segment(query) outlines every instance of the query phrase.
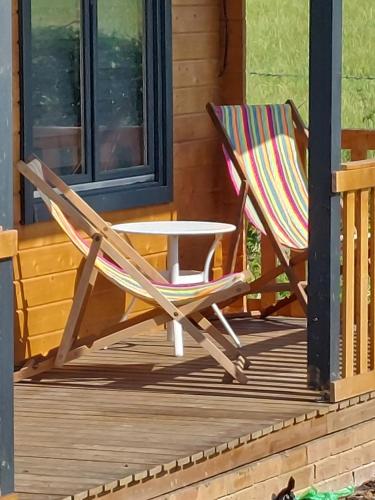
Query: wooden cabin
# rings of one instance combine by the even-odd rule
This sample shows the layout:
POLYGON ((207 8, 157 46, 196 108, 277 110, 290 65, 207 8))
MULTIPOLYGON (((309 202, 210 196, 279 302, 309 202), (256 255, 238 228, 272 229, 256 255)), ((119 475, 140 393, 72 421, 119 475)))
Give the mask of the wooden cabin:
MULTIPOLYGON (((218 136, 204 108, 208 101, 226 104, 245 102, 245 0, 128 0, 121 9, 109 8, 107 1, 71 1, 69 10, 59 3, 36 0, 1 0, 0 9, 0 192, 0 318, 0 416, 5 425, 0 430, 0 496, 16 491, 18 500, 77 499, 210 499, 271 498, 293 473, 300 491, 313 483, 327 489, 364 481, 375 472, 375 405, 374 268, 364 263, 369 250, 375 257, 374 232, 367 243, 367 225, 373 223, 375 166, 366 162, 348 166, 348 172, 332 187, 332 172, 339 167, 340 137, 343 149, 351 150, 353 160, 364 160, 375 145, 375 131, 340 131, 338 113, 339 91, 330 94, 321 90, 339 88, 337 66, 341 0, 311 0, 311 56, 310 98, 314 105, 310 123, 310 175, 315 211, 311 210, 310 308, 306 325, 299 308, 289 306, 276 321, 235 319, 252 363, 250 387, 223 385, 217 368, 188 342, 186 360, 174 359, 162 331, 102 352, 39 379, 15 385, 16 446, 16 485, 13 480, 12 400, 10 370, 39 355, 44 356, 58 345, 67 320, 83 258, 48 216, 28 183, 22 181, 14 165, 35 153, 67 180, 110 223, 146 220, 210 220, 237 223, 239 203, 228 180, 218 136), (344 231, 342 312, 340 321, 339 278, 340 244, 337 232, 341 219, 338 198, 343 191, 343 229, 355 216, 359 245, 355 250, 348 231, 344 231), (322 72, 319 56, 331 52, 322 72), (117 53, 128 53, 126 68, 117 53), (137 378, 142 366, 150 367, 145 375, 137 378), (14 249, 15 228, 18 234, 18 251, 14 249), (367 281, 372 289, 367 308, 367 281), (2 313, 15 307, 15 317, 2 313), (129 93, 118 84, 127 81, 129 93), (326 14, 330 22, 319 24, 326 14), (13 265, 14 284, 9 283, 13 265), (327 227, 320 235, 316 228, 327 227)), ((120 318, 129 298, 103 279, 97 284, 80 335, 120 318)), ((167 244, 164 237, 132 236, 132 243, 157 269, 165 269, 167 244)), ((202 237, 182 240, 182 264, 189 269, 201 269, 210 241, 202 237)), ((228 268, 229 239, 225 239, 215 258, 213 276, 221 276, 228 268)), ((262 266, 274 264, 266 238, 262 240, 262 266)), ((147 305, 139 301, 134 315, 146 311, 147 305)), ((239 252, 238 268, 245 266, 245 252, 239 252)), ((246 310, 247 304, 240 301, 232 311, 246 310)), ((259 300, 266 304, 274 298, 266 293, 259 300)))
MULTIPOLYGON (((244 74, 241 60, 234 64, 229 53, 230 66, 220 75, 224 61, 224 49, 221 35, 224 30, 220 2, 176 2, 171 10, 158 5, 164 17, 158 43, 166 43, 165 53, 152 71, 164 71, 159 94, 147 110, 140 101, 138 113, 150 113, 151 118, 145 118, 152 126, 159 96, 165 95, 156 130, 147 130, 147 135, 162 133, 163 151, 147 151, 149 155, 160 155, 150 167, 161 170, 154 174, 147 173, 138 166, 140 182, 113 193, 106 187, 97 189, 97 202, 105 207, 105 217, 112 222, 160 219, 234 220, 235 216, 235 199, 226 183, 225 170, 217 167, 223 163, 216 136, 205 109, 206 101, 234 102, 243 100, 244 74), (160 176, 160 181, 142 181, 147 176, 160 176), (169 28, 169 16, 173 19, 172 33, 169 28), (170 82, 173 72, 173 90, 170 82), (173 49, 173 62, 169 57, 173 49)), ((27 185, 21 195, 20 176, 14 171, 14 221, 19 233, 19 254, 15 267, 16 288, 15 361, 19 363, 39 353, 44 354, 58 344, 70 309, 77 272, 82 258, 53 222, 38 222, 42 217, 40 200, 33 203, 27 185)), ((66 99, 58 81, 69 83, 63 61, 55 54, 53 63, 62 66, 61 70, 51 68, 47 76, 43 69, 43 54, 41 44, 51 36, 43 33, 55 7, 43 13, 43 2, 28 2, 24 2, 24 36, 29 38, 24 48, 20 42, 18 1, 13 3, 13 128, 14 160, 36 153, 62 173, 70 168, 81 173, 84 153, 81 127, 62 126, 60 121, 53 122, 57 109, 49 109, 50 116, 42 119, 43 109, 37 110, 31 100, 30 87, 35 81, 36 92, 48 93, 48 87, 57 88, 55 96, 51 93, 49 100, 63 101, 56 106, 69 107, 69 95, 66 99), (41 52, 32 59, 32 36, 38 37, 38 29, 42 40, 34 42, 41 52), (20 60, 28 61, 25 67, 27 74, 20 74, 20 60), (29 28, 30 18, 36 22, 36 29, 29 28), (33 125, 32 111, 39 125, 33 125), (31 67, 30 59, 35 61, 31 67)), ((113 162, 122 154, 128 155, 129 166, 122 175, 120 169, 106 164, 99 184, 111 183, 111 177, 126 181, 130 174, 126 170, 138 169, 131 166, 143 163, 143 135, 133 127, 129 138, 128 128, 118 129, 124 139, 112 137, 119 131, 106 130, 107 142, 98 136, 98 156, 108 156, 115 141, 117 150, 113 152, 113 162)), ((86 328, 99 323, 104 324, 122 311, 125 299, 103 283, 98 287, 86 328)), ((166 238, 139 237, 133 243, 155 265, 162 269, 165 264, 166 238)), ((231 45, 238 47, 242 44, 242 17, 241 2, 234 2, 229 11, 231 45)), ((194 269, 202 266, 203 252, 209 241, 195 240, 186 243, 185 265, 194 269)), ((122 14, 115 11, 102 15, 127 18, 139 24, 141 2, 127 2, 128 6, 122 14)), ((61 16, 60 27, 77 20, 77 8, 61 16)), ((140 99, 138 87, 121 105, 129 108, 129 99, 140 99)), ((80 110, 70 117, 60 108, 63 120, 80 120, 80 110)), ((78 61, 74 61, 68 75, 79 72, 78 61)), ((142 79, 142 69, 140 64, 136 74, 128 77, 142 79)), ((143 33, 133 33, 133 26, 127 28, 142 43, 143 33)), ((221 273, 223 264, 217 259, 215 273, 221 273)), ((57 39, 52 41, 64 55, 57 39)), ((107 37, 110 43, 111 32, 107 30, 107 37)), ((119 93, 115 83, 112 91, 119 93)), ((110 105, 107 98, 103 106, 110 105)), ((117 72, 121 79, 121 67, 117 72)))

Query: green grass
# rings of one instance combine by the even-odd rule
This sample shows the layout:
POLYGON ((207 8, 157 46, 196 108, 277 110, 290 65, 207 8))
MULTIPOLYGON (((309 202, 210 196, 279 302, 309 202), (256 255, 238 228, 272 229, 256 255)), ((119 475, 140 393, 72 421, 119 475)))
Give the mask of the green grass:
MULTIPOLYGON (((305 121, 308 117, 308 26, 309 0, 247 0, 247 98, 250 103, 282 102, 291 97, 300 109, 305 121)), ((374 55, 375 39, 375 0, 344 0, 343 70, 342 95, 342 126, 348 128, 375 128, 375 59, 374 55)))
MULTIPOLYGON (((255 104, 284 102, 289 98, 293 99, 305 120, 308 124, 308 60, 309 42, 308 38, 309 10, 309 0, 247 0, 247 102, 255 104)), ((344 26, 343 43, 342 117, 342 128, 356 128, 375 129, 375 0, 344 0, 343 22, 344 26)), ((259 237, 256 231, 250 229, 247 242, 249 261, 248 266, 256 277, 260 274, 260 260, 259 237)))

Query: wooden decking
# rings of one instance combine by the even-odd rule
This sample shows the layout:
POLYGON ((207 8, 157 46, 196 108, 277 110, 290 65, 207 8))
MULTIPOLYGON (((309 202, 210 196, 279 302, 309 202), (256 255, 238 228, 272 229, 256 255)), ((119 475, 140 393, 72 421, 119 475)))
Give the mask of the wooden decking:
POLYGON ((176 359, 163 331, 155 335, 145 335, 90 355, 64 368, 45 374, 41 380, 17 384, 15 389, 16 443, 16 487, 20 500, 83 499, 103 491, 103 485, 127 484, 136 479, 156 476, 166 468, 203 456, 206 451, 215 452, 222 446, 267 427, 276 426, 322 407, 322 403, 317 402, 317 394, 306 389, 306 338, 304 321, 283 319, 270 321, 236 320, 232 323, 241 336, 245 353, 251 361, 249 386, 221 383, 223 372, 201 348, 186 338, 186 355, 176 359))

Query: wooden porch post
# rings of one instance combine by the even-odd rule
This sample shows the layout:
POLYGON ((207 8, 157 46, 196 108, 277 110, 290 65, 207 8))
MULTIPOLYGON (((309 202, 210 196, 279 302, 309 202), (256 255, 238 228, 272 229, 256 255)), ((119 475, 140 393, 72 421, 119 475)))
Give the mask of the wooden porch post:
MULTIPOLYGON (((0 233, 0 250, 3 245, 0 255, 0 497, 14 492, 14 455, 13 422, 13 286, 11 251, 5 253, 5 247, 9 246, 4 244, 5 238, 2 238, 0 233)), ((11 228, 13 224, 12 149, 12 42, 11 36, 12 20, 12 0, 1 0, 0 5, 0 225, 5 229, 11 228)))
POLYGON ((340 200, 338 195, 331 192, 331 173, 340 168, 341 148, 341 79, 342 57, 342 0, 310 0, 310 85, 309 196, 310 200, 309 213, 309 273, 308 294, 309 298, 308 311, 308 369, 310 386, 319 389, 328 390, 330 382, 339 378, 340 295, 340 200))

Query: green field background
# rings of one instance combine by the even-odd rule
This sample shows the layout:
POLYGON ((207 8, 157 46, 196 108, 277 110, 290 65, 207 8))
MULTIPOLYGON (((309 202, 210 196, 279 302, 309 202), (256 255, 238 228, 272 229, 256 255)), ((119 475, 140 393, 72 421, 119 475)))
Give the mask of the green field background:
MULTIPOLYGON (((304 119, 308 120, 308 42, 309 0, 247 0, 247 99, 249 103, 268 103, 283 102, 289 98, 293 99, 299 108, 304 119)), ((343 20, 344 24, 343 47, 342 112, 342 125, 346 128, 358 128, 375 129, 375 0, 343 0, 343 20)))
MULTIPOLYGON (((308 120, 308 26, 309 0, 247 0, 247 68, 246 81, 248 102, 253 103, 282 102, 289 98, 293 99, 299 108, 303 117, 308 120)), ((348 128, 375 128, 375 0, 343 0, 344 10, 343 65, 342 126, 348 128)), ((98 7, 101 30, 105 34, 129 38, 140 38, 142 29, 142 0, 98 0, 98 7)), ((34 19, 34 25, 38 26, 74 24, 79 27, 79 0, 64 0, 64 2, 54 2, 50 0, 32 0, 33 11, 39 13, 34 19)))

